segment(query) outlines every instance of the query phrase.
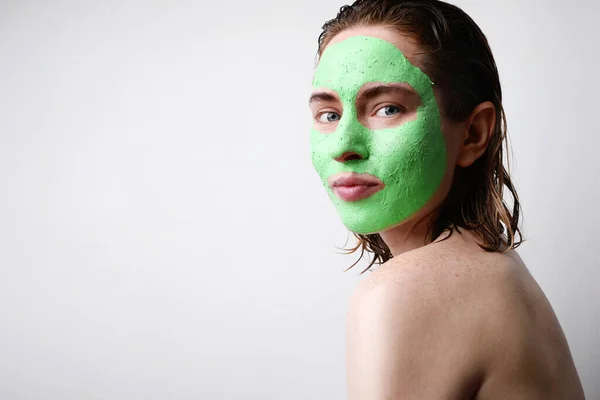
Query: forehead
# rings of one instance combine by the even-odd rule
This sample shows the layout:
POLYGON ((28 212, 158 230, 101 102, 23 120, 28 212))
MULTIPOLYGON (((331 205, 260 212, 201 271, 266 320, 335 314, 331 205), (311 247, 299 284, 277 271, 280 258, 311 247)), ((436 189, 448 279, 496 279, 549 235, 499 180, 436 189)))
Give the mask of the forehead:
POLYGON ((423 52, 417 44, 407 35, 403 35, 394 30, 381 26, 370 26, 368 27, 358 27, 345 30, 334 36, 329 42, 327 46, 342 42, 347 39, 356 36, 363 36, 381 39, 392 44, 400 50, 407 59, 416 66, 419 67, 419 62, 423 52))
POLYGON ((400 35, 388 31, 376 32, 378 36, 364 36, 365 33, 374 33, 362 30, 346 31, 333 38, 324 51, 315 72, 313 83, 314 88, 325 88, 338 92, 340 96, 347 95, 353 97, 360 88, 365 84, 373 82, 390 83, 409 83, 418 93, 423 94, 431 87, 432 82, 422 71, 409 60, 410 55, 414 60, 416 46, 400 35), (401 46, 407 52, 408 56, 402 51, 401 46), (394 44, 388 40, 395 40, 394 44))

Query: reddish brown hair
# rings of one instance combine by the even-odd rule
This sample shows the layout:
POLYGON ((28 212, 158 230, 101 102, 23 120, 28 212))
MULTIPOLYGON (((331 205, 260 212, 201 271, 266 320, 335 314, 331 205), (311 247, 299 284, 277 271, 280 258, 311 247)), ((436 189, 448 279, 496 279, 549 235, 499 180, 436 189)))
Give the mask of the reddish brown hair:
MULTIPOLYGON (((486 37, 474 21, 458 7, 436 0, 358 0, 352 4, 341 7, 337 16, 324 24, 318 42, 319 58, 330 40, 340 32, 360 26, 383 26, 411 37, 423 49, 422 68, 442 93, 441 115, 453 121, 465 121, 477 105, 490 100, 495 106, 496 122, 491 140, 485 153, 468 168, 456 167, 453 184, 449 194, 437 213, 437 217, 429 228, 428 241, 433 241, 446 231, 448 236, 462 228, 477 232, 484 240, 479 246, 488 251, 508 251, 519 246, 523 240, 520 229, 520 203, 508 171, 508 160, 505 168, 503 155, 508 152, 505 115, 502 103, 502 92, 497 67, 486 37), (505 187, 510 193, 512 198, 512 208, 504 200, 505 187)), ((359 244, 348 250, 349 254, 360 250, 359 261, 366 252, 373 254, 365 273, 373 264, 381 264, 392 258, 391 252, 379 234, 364 235, 355 234, 359 244)))

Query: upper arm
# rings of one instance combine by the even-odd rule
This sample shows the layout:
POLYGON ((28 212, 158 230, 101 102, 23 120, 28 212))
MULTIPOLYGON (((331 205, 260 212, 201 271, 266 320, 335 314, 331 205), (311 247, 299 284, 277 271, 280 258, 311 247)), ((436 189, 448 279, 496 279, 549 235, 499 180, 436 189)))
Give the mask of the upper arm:
POLYGON ((377 400, 407 398, 438 398, 445 397, 464 386, 462 381, 469 374, 465 371, 473 365, 471 356, 462 351, 464 325, 452 308, 452 296, 421 271, 413 272, 409 271, 390 277, 373 277, 375 273, 360 284, 351 299, 348 312, 347 347, 348 385, 350 400, 377 400))

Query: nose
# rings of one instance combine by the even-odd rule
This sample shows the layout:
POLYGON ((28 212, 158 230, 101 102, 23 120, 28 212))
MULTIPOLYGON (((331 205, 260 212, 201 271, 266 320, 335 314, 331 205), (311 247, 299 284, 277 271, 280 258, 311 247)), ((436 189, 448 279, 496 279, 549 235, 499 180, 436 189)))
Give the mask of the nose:
POLYGON ((329 156, 336 161, 343 163, 355 160, 365 160, 369 158, 369 145, 371 132, 359 123, 354 113, 350 112, 343 115, 337 128, 335 133, 330 136, 329 149, 329 156))

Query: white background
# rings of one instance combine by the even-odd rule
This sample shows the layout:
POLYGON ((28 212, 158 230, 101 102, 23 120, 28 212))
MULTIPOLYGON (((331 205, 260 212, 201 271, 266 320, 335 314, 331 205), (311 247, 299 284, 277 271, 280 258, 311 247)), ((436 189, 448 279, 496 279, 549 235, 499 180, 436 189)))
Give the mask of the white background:
MULTIPOLYGON (((341 273, 355 258, 337 254, 335 246, 343 246, 347 236, 311 167, 308 144, 310 121, 307 104, 320 26, 343 4, 336 0, 172 1, 0 1, 0 399, 35 399, 345 399, 345 318, 347 299, 359 278, 357 269, 341 273)), ((589 400, 600 398, 599 287, 599 147, 598 1, 469 1, 456 2, 476 20, 488 36, 500 70, 515 159, 514 173, 524 209, 527 241, 519 251, 553 305, 565 331, 589 400)))

